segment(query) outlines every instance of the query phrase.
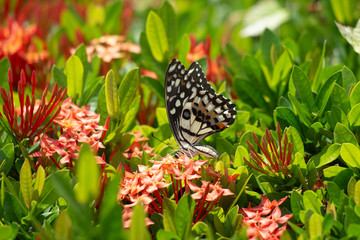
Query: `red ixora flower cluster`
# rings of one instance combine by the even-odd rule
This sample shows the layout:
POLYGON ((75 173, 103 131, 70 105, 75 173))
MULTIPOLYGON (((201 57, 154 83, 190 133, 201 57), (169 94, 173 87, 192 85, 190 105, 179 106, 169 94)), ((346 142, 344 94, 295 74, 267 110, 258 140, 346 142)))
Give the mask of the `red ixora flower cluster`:
MULTIPOLYGON (((173 198, 177 204, 184 194, 190 194, 195 201, 195 207, 193 219, 195 223, 204 219, 220 199, 224 196, 233 194, 229 189, 225 189, 221 187, 218 176, 215 178, 213 183, 205 181, 199 181, 200 178, 201 168, 207 161, 203 160, 193 160, 184 155, 179 158, 173 158, 170 154, 159 160, 149 160, 154 163, 151 167, 139 165, 139 172, 130 173, 126 171, 122 180, 118 195, 118 199, 124 207, 123 223, 126 228, 130 226, 132 212, 131 207, 139 203, 143 205, 146 212, 150 215, 155 212, 162 213, 163 209, 162 207, 164 198, 173 198)), ((152 223, 148 218, 147 220, 148 225, 152 223)))
POLYGON ((265 174, 271 172, 284 174, 284 176, 287 176, 288 168, 291 162, 291 159, 293 147, 292 143, 289 141, 286 133, 285 133, 282 141, 280 124, 278 122, 276 131, 278 138, 278 145, 275 141, 274 137, 268 129, 265 130, 265 135, 262 139, 261 144, 254 132, 252 135, 254 140, 258 146, 265 157, 261 157, 255 150, 254 146, 248 141, 247 142, 250 149, 250 158, 255 165, 254 165, 244 157, 244 161, 250 166, 256 170, 265 174))
MULTIPOLYGON (((48 92, 47 86, 42 93, 42 97, 40 102, 35 99, 36 77, 34 71, 31 78, 32 89, 31 96, 27 95, 25 97, 26 77, 24 71, 21 72, 20 80, 18 83, 18 94, 20 105, 19 109, 15 108, 13 88, 13 77, 10 68, 8 72, 9 93, 2 87, 0 87, 0 92, 4 103, 3 106, 3 112, 6 119, 9 124, 9 126, 15 135, 17 139, 21 140, 27 138, 32 138, 41 134, 52 122, 55 117, 59 114, 60 110, 58 106, 66 95, 66 87, 63 91, 61 86, 59 89, 56 83, 54 87, 49 101, 46 100, 46 96, 48 92)), ((0 117, 3 118, 2 114, 0 112, 0 117)))
POLYGON ((34 69, 42 70, 44 66, 44 61, 48 59, 49 57, 48 51, 46 49, 46 44, 40 38, 36 38, 37 34, 37 24, 30 25, 25 28, 22 25, 22 24, 11 18, 7 18, 7 23, 2 28, 0 25, 0 59, 4 57, 8 57, 14 71, 15 79, 14 86, 17 87, 17 82, 20 77, 20 73, 23 68, 27 75, 31 75, 31 71, 34 69))
POLYGON ((153 148, 152 148, 147 144, 149 143, 143 143, 145 142, 143 141, 148 141, 149 139, 145 137, 141 137, 141 135, 142 133, 140 129, 139 131, 132 133, 135 137, 135 138, 130 148, 126 150, 123 154, 127 159, 131 159, 133 157, 141 157, 144 151, 150 156, 155 156, 155 153, 153 152, 153 148), (141 145, 140 146, 140 142, 143 142, 141 145))
POLYGON ((278 201, 275 200, 271 202, 264 196, 262 196, 260 204, 256 207, 252 207, 244 208, 239 212, 243 214, 243 224, 246 224, 248 227, 246 232, 248 239, 252 240, 256 240, 260 238, 262 240, 278 240, 281 236, 287 226, 286 222, 294 215, 292 214, 281 216, 281 211, 279 207, 288 197, 283 198, 278 201))
MULTIPOLYGON (((62 134, 58 139, 54 139, 45 134, 39 139, 42 150, 41 150, 30 155, 30 157, 48 157, 60 168, 59 164, 66 164, 70 167, 73 167, 72 161, 79 158, 80 143, 85 143, 89 144, 93 152, 98 152, 99 148, 104 148, 102 142, 107 130, 109 122, 109 117, 104 126, 99 126, 100 115, 90 111, 90 107, 88 106, 79 107, 71 102, 71 98, 68 98, 63 101, 58 117, 53 122, 60 127, 62 134), (62 156, 58 164, 54 157, 54 153, 62 156)), ((97 163, 102 165, 106 165, 106 162, 100 157, 96 157, 97 163)))

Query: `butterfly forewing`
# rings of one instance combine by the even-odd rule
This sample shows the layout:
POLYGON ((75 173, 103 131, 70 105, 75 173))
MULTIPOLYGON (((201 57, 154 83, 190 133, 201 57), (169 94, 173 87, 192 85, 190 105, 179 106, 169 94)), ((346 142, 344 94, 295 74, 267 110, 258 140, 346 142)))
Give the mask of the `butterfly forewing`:
POLYGON ((218 95, 207 81, 203 72, 199 64, 195 62, 191 64, 188 71, 178 60, 174 59, 169 65, 166 75, 165 86, 165 95, 167 114, 172 131, 177 142, 182 150, 187 150, 194 154, 200 153, 209 157, 217 157, 218 155, 215 149, 208 146, 196 145, 204 138, 214 133, 219 132, 225 129, 234 122, 236 113, 235 104, 232 103, 222 95, 218 95))

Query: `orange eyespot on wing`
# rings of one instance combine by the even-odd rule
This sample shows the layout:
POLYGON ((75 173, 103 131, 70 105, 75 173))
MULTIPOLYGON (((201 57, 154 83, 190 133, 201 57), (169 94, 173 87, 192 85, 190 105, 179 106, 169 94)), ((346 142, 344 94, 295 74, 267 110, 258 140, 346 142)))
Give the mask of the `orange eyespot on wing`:
POLYGON ((217 123, 216 125, 221 129, 227 128, 229 126, 223 123, 217 123))

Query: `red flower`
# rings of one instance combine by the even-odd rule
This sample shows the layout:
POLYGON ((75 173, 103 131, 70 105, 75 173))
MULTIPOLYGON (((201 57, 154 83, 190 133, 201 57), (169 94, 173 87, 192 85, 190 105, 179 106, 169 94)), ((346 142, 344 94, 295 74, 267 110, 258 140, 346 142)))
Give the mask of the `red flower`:
MULTIPOLYGON (((52 123, 54 118, 59 114, 60 110, 58 106, 65 96, 66 94, 66 87, 63 91, 61 86, 59 89, 56 83, 52 92, 50 100, 47 103, 46 96, 48 92, 47 86, 43 92, 41 101, 37 102, 35 98, 36 76, 34 71, 31 78, 32 89, 31 96, 25 95, 26 78, 23 70, 21 73, 20 81, 18 83, 18 93, 20 105, 20 109, 15 109, 13 87, 13 78, 10 68, 8 74, 8 80, 10 91, 8 94, 4 88, 0 87, 1 96, 4 103, 3 108, 3 112, 8 123, 15 135, 20 140, 27 138, 33 138, 40 135, 52 123)), ((3 117, 0 112, 0 117, 5 118, 3 117)))
POLYGON ((243 214, 243 224, 246 224, 248 226, 247 231, 247 238, 255 240, 259 238, 262 240, 267 239, 276 240, 280 238, 287 225, 286 222, 291 218, 293 214, 281 216, 281 211, 278 206, 282 204, 288 197, 283 198, 278 201, 275 200, 271 202, 266 197, 262 196, 261 203, 256 207, 252 207, 244 208, 239 212, 243 214))

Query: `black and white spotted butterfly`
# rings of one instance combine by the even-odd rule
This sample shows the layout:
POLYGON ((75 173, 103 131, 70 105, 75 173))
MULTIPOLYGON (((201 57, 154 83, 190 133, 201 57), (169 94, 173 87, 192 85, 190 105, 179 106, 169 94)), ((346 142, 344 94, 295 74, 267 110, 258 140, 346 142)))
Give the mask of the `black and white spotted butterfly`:
POLYGON ((224 130, 230 125, 234 123, 236 114, 235 106, 231 101, 220 94, 216 94, 214 90, 208 82, 200 66, 197 62, 193 62, 187 71, 180 61, 173 59, 169 65, 166 73, 165 82, 165 99, 168 118, 172 132, 176 141, 180 148, 179 152, 187 155, 191 157, 201 154, 209 158, 218 158, 219 154, 213 147, 205 145, 197 145, 201 140, 210 135, 224 130))

